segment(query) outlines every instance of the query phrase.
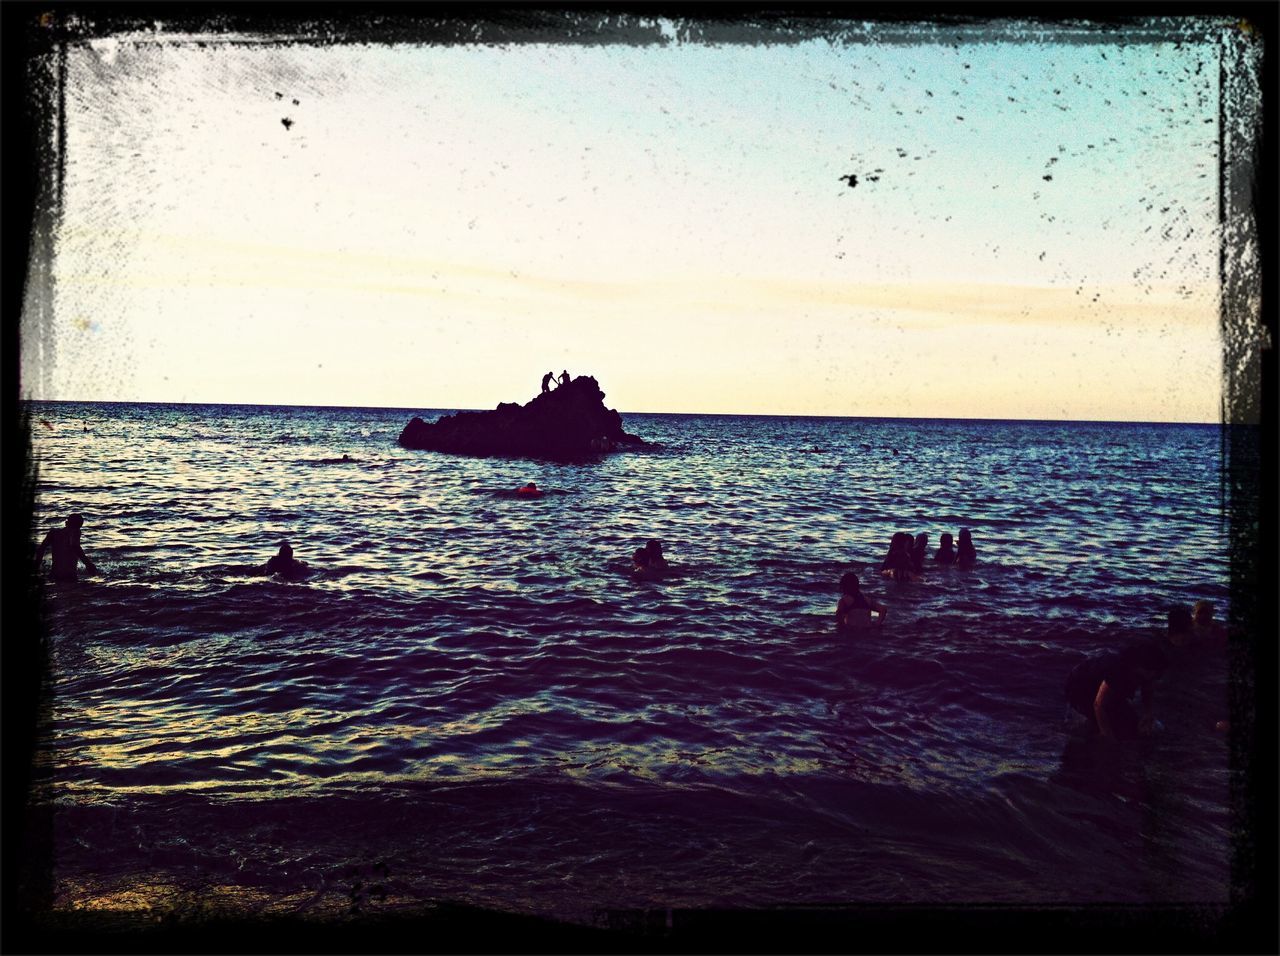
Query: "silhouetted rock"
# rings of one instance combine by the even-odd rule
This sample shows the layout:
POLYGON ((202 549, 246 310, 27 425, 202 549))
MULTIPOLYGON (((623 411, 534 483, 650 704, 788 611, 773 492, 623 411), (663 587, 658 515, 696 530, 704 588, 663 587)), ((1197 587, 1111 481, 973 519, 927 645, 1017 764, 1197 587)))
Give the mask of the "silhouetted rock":
POLYGON ((603 405, 604 394, 593 377, 579 376, 568 383, 536 397, 526 404, 500 403, 494 411, 455 413, 430 424, 415 416, 401 432, 398 443, 405 448, 481 456, 498 455, 539 458, 574 459, 622 449, 643 447, 649 443, 624 431, 619 413, 603 405))

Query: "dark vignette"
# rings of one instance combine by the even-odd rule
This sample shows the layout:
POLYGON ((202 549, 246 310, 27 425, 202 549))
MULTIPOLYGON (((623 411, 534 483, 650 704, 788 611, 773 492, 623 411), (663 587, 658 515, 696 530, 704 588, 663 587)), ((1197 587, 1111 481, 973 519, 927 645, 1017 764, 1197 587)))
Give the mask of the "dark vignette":
MULTIPOLYGON (((1273 904, 1277 898, 1276 569, 1276 284, 1275 106, 1265 93, 1275 90, 1276 6, 1260 2, 991 4, 881 3, 853 6, 686 5, 629 3, 500 6, 492 3, 239 4, 49 3, 10 0, 0 7, 0 61, 5 135, 3 261, 8 268, 0 335, 3 429, 3 639, 0 643, 0 705, 3 709, 2 906, 0 948, 13 952, 126 952, 693 951, 1270 952, 1280 949, 1273 904), (158 927, 120 918, 51 914, 51 817, 27 807, 48 663, 40 580, 33 574, 35 469, 30 456, 30 423, 19 402, 19 322, 27 286, 43 268, 59 223, 62 162, 57 53, 63 43, 153 27, 230 34, 261 44, 512 43, 639 44, 664 43, 658 31, 639 22, 662 15, 679 22, 681 41, 744 43, 845 37, 850 22, 875 22, 879 42, 912 42, 911 23, 999 37, 1008 18, 1048 28, 1079 25, 1081 43, 1112 30, 1118 43, 1169 37, 1186 18, 1248 21, 1261 45, 1262 137, 1256 142, 1224 132, 1223 152, 1239 161, 1221 168, 1221 224, 1234 224, 1221 253, 1223 353, 1222 510, 1230 530, 1232 654, 1232 888, 1229 906, 947 907, 847 906, 749 911, 637 911, 609 913, 605 931, 446 903, 416 916, 327 924, 319 921, 210 919, 196 914, 158 927), (1261 297, 1262 329, 1245 321, 1261 297), (34 70, 35 58, 53 54, 53 70, 34 70)), ((1224 117, 1249 105, 1227 95, 1221 105, 1224 117)), ((51 315, 38 314, 38 328, 48 329, 51 315)))

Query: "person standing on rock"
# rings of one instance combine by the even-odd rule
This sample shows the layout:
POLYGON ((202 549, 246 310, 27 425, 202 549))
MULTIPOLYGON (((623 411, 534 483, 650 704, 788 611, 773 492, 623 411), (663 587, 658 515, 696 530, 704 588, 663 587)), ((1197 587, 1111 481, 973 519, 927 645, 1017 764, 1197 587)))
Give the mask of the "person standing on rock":
POLYGON ((559 384, 562 386, 569 384, 570 380, 570 376, 567 370, 562 370, 562 374, 559 378, 559 384))
POLYGON ((549 371, 542 377, 541 384, 541 389, 542 393, 550 392, 549 383, 554 377, 554 371, 549 371))

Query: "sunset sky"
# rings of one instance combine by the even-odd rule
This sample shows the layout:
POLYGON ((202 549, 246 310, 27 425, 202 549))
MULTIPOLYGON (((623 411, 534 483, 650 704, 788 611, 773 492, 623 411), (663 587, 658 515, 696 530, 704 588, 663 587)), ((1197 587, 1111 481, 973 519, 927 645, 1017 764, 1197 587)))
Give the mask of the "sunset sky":
POLYGON ((668 23, 669 43, 642 45, 523 44, 499 46, 213 44, 149 33, 73 45, 67 73, 65 201, 49 288, 34 287, 27 304, 51 294, 56 333, 40 352, 24 339, 23 389, 31 398, 473 408, 532 397, 545 370, 593 374, 619 410, 882 416, 1217 421, 1222 379, 1218 303, 1218 48, 1210 31, 1198 42, 1069 42, 1050 31, 1020 42, 971 33, 960 43, 922 32, 917 43, 837 40, 718 45, 679 41, 668 23))

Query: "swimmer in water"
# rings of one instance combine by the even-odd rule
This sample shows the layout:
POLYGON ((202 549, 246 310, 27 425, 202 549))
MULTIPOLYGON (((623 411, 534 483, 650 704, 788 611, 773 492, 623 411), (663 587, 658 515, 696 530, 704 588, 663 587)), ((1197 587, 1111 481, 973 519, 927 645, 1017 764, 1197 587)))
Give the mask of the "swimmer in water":
POLYGON ((669 565, 664 556, 661 542, 655 539, 651 539, 647 543, 644 549, 647 557, 647 567, 663 572, 669 571, 669 565))
POLYGON ((53 580, 70 582, 77 580, 77 565, 82 562, 89 574, 95 574, 99 571, 82 549, 80 541, 84 517, 79 514, 72 514, 65 519, 63 528, 56 528, 48 532, 36 551, 35 560, 38 569, 42 563, 45 551, 50 548, 52 552, 50 575, 53 580))
POLYGON ((910 552, 912 539, 909 534, 901 532, 894 535, 891 541, 890 549, 881 566, 881 574, 901 582, 910 581, 913 577, 913 569, 910 552))
POLYGON ((923 573, 925 560, 927 556, 928 546, 928 533, 920 533, 915 538, 911 553, 911 562, 914 573, 918 575, 923 573))
POLYGON ((940 545, 934 557, 936 563, 943 565, 950 565, 956 562, 956 553, 953 547, 953 541, 951 533, 942 533, 940 541, 940 545))
POLYGON ((894 533, 891 538, 889 549, 885 557, 882 562, 881 571, 883 572, 889 569, 890 565, 890 558, 894 553, 902 536, 902 533, 894 533))
POLYGON ((959 565, 967 567, 976 562, 976 552, 969 529, 961 529, 959 533, 959 538, 958 551, 956 560, 959 565))
POLYGON ((1155 729, 1153 683, 1162 676, 1168 666, 1165 654, 1157 644, 1143 641, 1131 644, 1119 650, 1089 656, 1072 670, 1063 689, 1070 707, 1090 719, 1091 725, 1103 737, 1114 739, 1131 739, 1149 734, 1155 729), (1140 690, 1142 701, 1142 716, 1136 714, 1128 702, 1140 690))
POLYGON ((536 484, 532 481, 517 490, 516 494, 525 497, 540 497, 545 493, 537 488, 536 484))
POLYGON ((663 554, 661 542, 653 538, 642 548, 636 550, 633 554, 633 563, 632 572, 635 576, 650 579, 656 579, 665 575, 671 569, 663 554))
POLYGON ((310 568, 304 563, 295 559, 293 555, 293 550, 287 542, 282 542, 277 554, 270 559, 256 572, 262 575, 278 575, 287 579, 294 580, 307 576, 310 572, 310 568))
POLYGON ((1207 600, 1201 600, 1196 602, 1191 611, 1193 636, 1196 642, 1211 645, 1224 645, 1227 641, 1227 635, 1226 628, 1214 620, 1215 607, 1213 603, 1207 600))
POLYGON ((872 626, 872 613, 876 613, 875 626, 883 625, 887 612, 887 607, 869 600, 861 591, 859 579, 855 573, 849 572, 842 576, 840 582, 841 596, 835 612, 837 628, 862 629, 872 626))

